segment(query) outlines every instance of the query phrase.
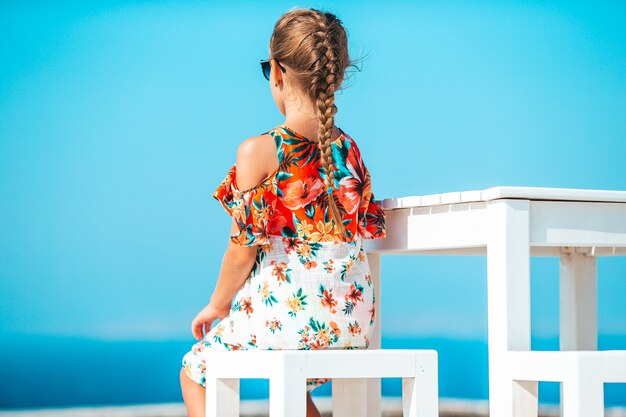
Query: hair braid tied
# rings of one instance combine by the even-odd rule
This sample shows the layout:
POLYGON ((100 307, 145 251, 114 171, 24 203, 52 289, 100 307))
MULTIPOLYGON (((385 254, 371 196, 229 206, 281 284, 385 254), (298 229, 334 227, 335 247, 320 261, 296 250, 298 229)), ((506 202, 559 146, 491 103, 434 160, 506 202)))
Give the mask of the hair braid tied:
POLYGON ((352 62, 348 55, 347 34, 340 21, 334 14, 311 8, 296 8, 286 13, 276 22, 270 42, 270 56, 275 57, 290 67, 289 78, 295 88, 301 91, 313 103, 318 119, 318 151, 325 178, 326 190, 322 199, 326 203, 335 239, 347 240, 351 237, 344 224, 342 213, 347 213, 336 194, 337 188, 335 178, 336 167, 333 155, 333 148, 331 139, 334 128, 334 119, 337 109, 335 102, 335 93, 341 86, 346 68, 352 62))

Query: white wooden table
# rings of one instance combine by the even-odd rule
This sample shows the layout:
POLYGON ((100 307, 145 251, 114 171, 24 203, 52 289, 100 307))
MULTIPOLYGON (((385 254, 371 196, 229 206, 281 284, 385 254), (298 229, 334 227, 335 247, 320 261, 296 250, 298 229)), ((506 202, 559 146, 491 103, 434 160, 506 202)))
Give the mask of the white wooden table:
MULTIPOLYGON (((490 189, 385 199, 380 202, 386 213, 387 238, 365 241, 376 294, 377 305, 381 307, 380 279, 380 263, 382 254, 487 255, 488 311, 489 400, 490 415, 494 417, 537 416, 537 380, 551 380, 543 373, 533 380, 531 375, 516 377, 511 365, 514 354, 531 351, 530 276, 530 256, 558 256, 560 260, 560 351, 597 351, 597 289, 596 260, 598 256, 626 255, 626 191, 517 187, 494 187, 490 189)), ((568 387, 561 406, 566 408, 565 416, 578 415, 573 408, 592 410, 585 417, 598 417, 598 395, 604 395, 592 382, 584 382, 575 389, 570 387, 569 376, 560 379, 568 387), (591 405, 581 406, 580 399, 568 394, 591 388, 591 405)), ((368 417, 380 417, 380 379, 370 379, 365 385, 368 417)), ((376 325, 370 348, 381 348, 381 308, 376 308, 376 325)), ((623 376, 626 364, 617 368, 607 379, 623 376)), ((333 389, 333 397, 340 401, 341 391, 333 389)), ((534 364, 534 357, 525 357, 527 366, 534 364)), ((614 351, 621 359, 626 351, 614 351)))

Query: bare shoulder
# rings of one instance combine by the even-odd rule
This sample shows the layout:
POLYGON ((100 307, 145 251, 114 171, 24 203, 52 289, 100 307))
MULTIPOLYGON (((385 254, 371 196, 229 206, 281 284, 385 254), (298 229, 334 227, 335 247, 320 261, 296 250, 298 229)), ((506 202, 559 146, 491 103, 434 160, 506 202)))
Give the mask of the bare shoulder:
POLYGON ((258 157, 265 155, 267 156, 276 153, 276 149, 275 142, 273 138, 270 134, 261 134, 263 135, 253 136, 246 139, 241 142, 238 147, 237 154, 242 156, 247 155, 254 155, 258 157))
POLYGON ((278 167, 278 159, 276 147, 274 139, 269 133, 250 137, 242 141, 238 146, 236 162, 237 170, 237 184, 241 190, 252 188, 265 178, 278 167))

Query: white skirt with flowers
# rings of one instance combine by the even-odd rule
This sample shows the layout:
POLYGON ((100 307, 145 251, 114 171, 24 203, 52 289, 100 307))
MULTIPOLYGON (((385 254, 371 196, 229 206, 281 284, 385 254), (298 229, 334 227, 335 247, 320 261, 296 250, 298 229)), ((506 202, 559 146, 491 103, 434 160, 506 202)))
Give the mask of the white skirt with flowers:
MULTIPOLYGON (((270 245, 259 246, 255 264, 249 276, 233 298, 230 314, 215 325, 182 357, 182 366, 189 378, 205 387, 205 372, 212 372, 207 370, 201 354, 205 350, 276 349, 367 349, 373 331, 375 315, 375 297, 367 257, 361 236, 350 242, 314 242, 301 239, 270 235, 270 245)), ((308 392, 327 382, 331 378, 309 378, 306 383, 308 392)))

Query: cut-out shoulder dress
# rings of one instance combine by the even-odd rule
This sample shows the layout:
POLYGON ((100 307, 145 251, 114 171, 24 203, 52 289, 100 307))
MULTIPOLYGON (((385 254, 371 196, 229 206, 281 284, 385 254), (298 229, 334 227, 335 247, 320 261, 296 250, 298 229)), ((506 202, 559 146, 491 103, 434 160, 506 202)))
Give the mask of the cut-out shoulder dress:
MULTIPOLYGON (((212 327, 182 358, 182 366, 189 378, 205 387, 205 364, 200 355, 205 349, 226 350, 251 349, 360 349, 369 347, 375 319, 375 301, 373 284, 362 239, 386 238, 384 213, 374 200, 370 175, 354 140, 340 128, 340 135, 331 145, 335 163, 335 195, 349 239, 345 240, 333 228, 324 175, 317 143, 282 124, 266 132, 273 136, 278 153, 279 167, 253 188, 241 191, 236 184, 236 166, 232 165, 213 195, 237 223, 239 231, 229 239, 243 246, 258 245, 255 263, 247 279, 233 298, 229 315, 212 327)), ((327 382, 331 378, 309 378, 306 383, 308 392, 327 382)))

